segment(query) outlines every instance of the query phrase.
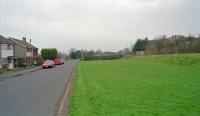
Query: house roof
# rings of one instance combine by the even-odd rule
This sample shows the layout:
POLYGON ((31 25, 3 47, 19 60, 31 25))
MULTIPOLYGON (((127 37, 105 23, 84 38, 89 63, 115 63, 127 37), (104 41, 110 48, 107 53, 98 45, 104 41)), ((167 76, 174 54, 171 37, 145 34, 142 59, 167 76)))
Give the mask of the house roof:
POLYGON ((10 40, 23 47, 35 49, 39 49, 38 48, 31 44, 25 41, 13 38, 9 38, 10 40))
POLYGON ((0 36, 0 43, 13 44, 15 43, 6 38, 1 35, 0 36))

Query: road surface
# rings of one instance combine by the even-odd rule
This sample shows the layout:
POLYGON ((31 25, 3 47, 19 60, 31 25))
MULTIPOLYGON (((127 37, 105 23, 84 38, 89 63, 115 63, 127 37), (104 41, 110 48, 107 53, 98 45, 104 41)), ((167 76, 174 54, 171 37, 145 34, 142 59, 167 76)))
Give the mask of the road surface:
POLYGON ((73 71, 73 67, 76 65, 75 61, 66 61, 64 65, 56 66, 56 68, 52 69, 44 69, 24 75, 15 78, 4 80, 5 81, 0 81, 0 116, 54 116, 57 108, 58 107, 57 103, 59 98, 64 90, 65 86, 73 71))

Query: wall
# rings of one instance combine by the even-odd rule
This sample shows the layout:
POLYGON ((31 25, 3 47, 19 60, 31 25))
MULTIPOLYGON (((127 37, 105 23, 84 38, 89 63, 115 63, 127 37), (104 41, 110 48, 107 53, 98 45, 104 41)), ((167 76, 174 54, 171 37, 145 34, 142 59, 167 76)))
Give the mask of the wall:
POLYGON ((1 47, 2 45, 0 43, 0 59, 1 57, 1 47))
POLYGON ((26 48, 23 47, 17 44, 15 46, 15 50, 13 51, 15 51, 14 55, 20 58, 25 58, 26 56, 26 48))
POLYGON ((26 57, 33 57, 33 52, 26 52, 26 57))
POLYGON ((1 55, 0 59, 1 57, 0 61, 1 59, 0 64, 1 65, 0 68, 2 68, 2 65, 7 64, 9 69, 13 69, 14 68, 13 59, 14 58, 7 58, 10 56, 14 56, 14 46, 13 45, 1 44, 0 47, 0 55, 1 55))
POLYGON ((33 55, 34 57, 38 57, 38 49, 34 49, 33 51, 33 55))
POLYGON ((1 50, 1 58, 7 58, 9 56, 14 56, 14 54, 13 50, 1 50))
POLYGON ((144 54, 147 55, 157 55, 158 54, 158 50, 156 49, 148 49, 144 51, 144 54))
POLYGON ((135 55, 139 56, 143 56, 144 55, 144 51, 136 51, 135 55))

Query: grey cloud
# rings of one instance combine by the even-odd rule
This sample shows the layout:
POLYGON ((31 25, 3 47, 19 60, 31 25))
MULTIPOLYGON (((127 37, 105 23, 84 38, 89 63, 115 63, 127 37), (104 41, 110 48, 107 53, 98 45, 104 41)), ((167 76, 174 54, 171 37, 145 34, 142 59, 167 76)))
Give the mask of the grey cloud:
POLYGON ((101 48, 105 50, 118 50, 128 46, 126 45, 135 40, 139 37, 149 36, 151 39, 155 36, 162 34, 166 34, 170 35, 175 34, 184 34, 193 33, 195 34, 200 32, 200 25, 199 21, 200 13, 199 14, 200 9, 198 6, 199 0, 123 0, 53 0, 0 0, 1 8, 0 13, 0 34, 20 38, 26 33, 28 37, 33 39, 33 43, 40 47, 57 47, 61 50, 67 50, 71 47, 92 49, 97 49, 101 48))

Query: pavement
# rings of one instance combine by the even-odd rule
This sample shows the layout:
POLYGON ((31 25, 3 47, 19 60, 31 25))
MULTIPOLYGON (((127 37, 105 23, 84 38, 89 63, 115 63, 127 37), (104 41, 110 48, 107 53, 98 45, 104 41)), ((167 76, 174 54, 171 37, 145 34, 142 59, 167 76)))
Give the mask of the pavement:
POLYGON ((7 80, 0 81, 0 116, 56 116, 59 105, 59 100, 63 94, 64 91, 66 87, 67 83, 70 79, 72 74, 74 71, 74 66, 76 65, 76 61, 70 60, 66 61, 64 65, 60 65, 55 68, 51 69, 45 69, 39 70, 29 73, 24 74, 11 79, 5 79, 7 80))
POLYGON ((22 75, 32 72, 42 69, 42 67, 41 66, 37 66, 37 67, 30 68, 19 71, 6 73, 2 74, 0 74, 0 81, 7 79, 8 79, 22 75))

